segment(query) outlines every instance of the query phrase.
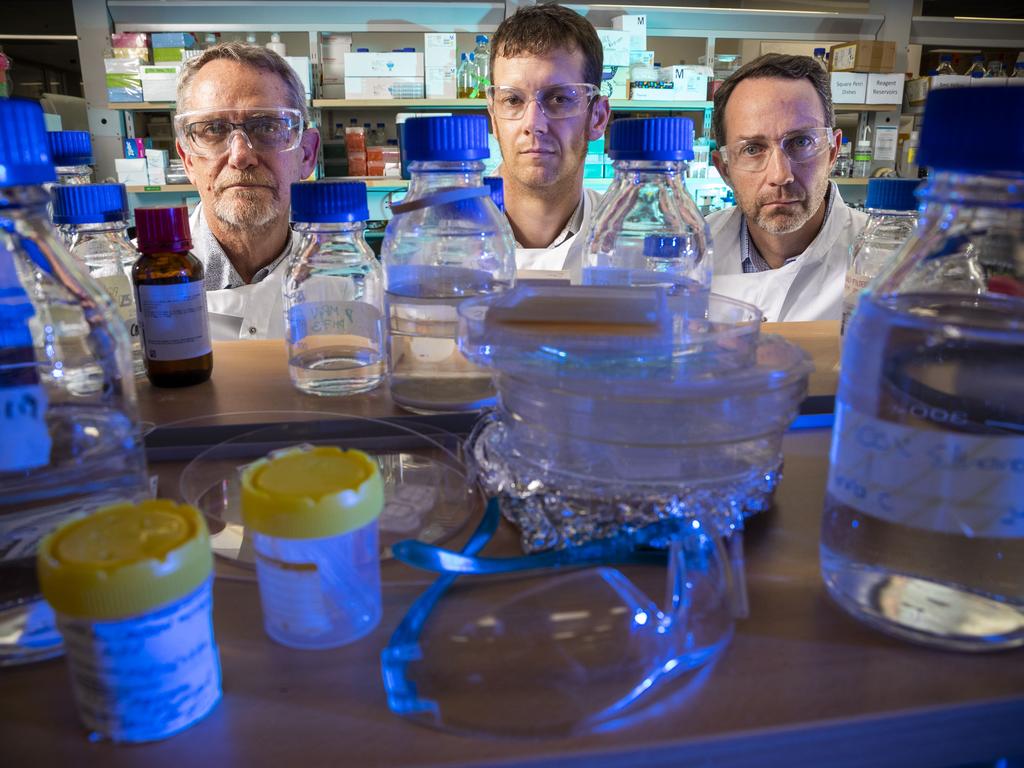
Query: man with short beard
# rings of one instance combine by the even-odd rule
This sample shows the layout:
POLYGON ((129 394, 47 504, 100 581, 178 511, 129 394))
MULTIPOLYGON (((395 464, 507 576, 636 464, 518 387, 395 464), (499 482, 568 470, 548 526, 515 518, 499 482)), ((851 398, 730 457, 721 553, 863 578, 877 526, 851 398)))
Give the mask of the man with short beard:
POLYGON ((282 286, 291 239, 289 221, 291 184, 309 176, 315 165, 320 139, 317 129, 308 127, 307 103, 302 82, 284 59, 266 48, 232 41, 212 47, 183 64, 177 86, 177 113, 174 121, 177 147, 190 180, 197 187, 201 200, 190 219, 194 254, 203 262, 212 337, 218 339, 283 337, 282 286))
POLYGON ((849 248, 866 223, 867 215, 847 207, 829 176, 841 145, 841 131, 835 129, 828 73, 811 57, 767 53, 740 68, 724 83, 714 96, 713 131, 719 148, 711 155, 716 167, 734 192, 738 205, 707 217, 714 246, 712 290, 759 306, 768 321, 840 320, 843 288, 849 248))

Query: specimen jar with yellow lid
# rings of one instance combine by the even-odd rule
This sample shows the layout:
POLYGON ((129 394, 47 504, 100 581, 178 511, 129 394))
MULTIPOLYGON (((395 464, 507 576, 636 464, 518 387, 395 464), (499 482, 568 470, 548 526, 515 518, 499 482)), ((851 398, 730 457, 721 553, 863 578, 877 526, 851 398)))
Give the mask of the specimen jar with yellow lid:
POLYGON ((375 459, 362 452, 334 447, 302 445, 278 451, 243 468, 241 481, 242 513, 247 532, 252 532, 265 629, 270 637, 283 645, 303 649, 326 649, 350 643, 371 632, 382 616, 378 535, 378 520, 384 504, 383 484, 375 459))

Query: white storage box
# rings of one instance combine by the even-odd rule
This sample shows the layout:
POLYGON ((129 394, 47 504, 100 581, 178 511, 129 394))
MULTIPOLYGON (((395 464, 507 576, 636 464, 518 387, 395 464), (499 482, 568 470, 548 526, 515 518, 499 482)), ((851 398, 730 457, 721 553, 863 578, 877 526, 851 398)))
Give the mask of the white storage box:
POLYGON ((140 74, 144 101, 153 102, 175 101, 177 80, 180 69, 179 65, 142 65, 140 74))
POLYGON ((690 65, 674 65, 669 67, 663 67, 658 70, 659 79, 673 83, 673 98, 684 101, 707 100, 708 84, 712 76, 712 71, 709 67, 690 65))
POLYGON ((424 98, 424 81, 422 77, 354 77, 346 76, 344 86, 347 99, 379 99, 384 100, 424 98))
POLYGON ((832 99, 834 104, 864 104, 866 99, 868 75, 863 73, 833 72, 831 76, 831 83, 832 99))
POLYGON ((284 59, 291 67, 295 71, 303 85, 305 93, 307 99, 311 98, 312 91, 311 90, 310 61, 309 57, 301 56, 285 56, 284 59))
POLYGON ((598 29, 597 33, 603 46, 603 62, 605 66, 628 66, 630 62, 630 33, 623 31, 598 29))
POLYGON ((456 67, 453 65, 441 67, 426 67, 425 82, 425 98, 432 98, 453 99, 457 97, 456 67))
POLYGON ((629 33, 629 44, 630 50, 647 50, 647 19, 646 15, 641 14, 637 15, 623 15, 612 18, 612 26, 614 30, 624 31, 629 33))
POLYGON ((424 33, 424 69, 451 67, 454 68, 458 65, 456 34, 452 33, 424 33))
POLYGON ((128 185, 145 185, 149 184, 149 179, 147 169, 147 160, 144 158, 133 159, 115 158, 115 168, 117 176, 119 182, 128 185))
POLYGON ((413 52, 351 52, 344 55, 346 81, 349 78, 386 77, 418 77, 422 79, 424 72, 424 54, 413 52))

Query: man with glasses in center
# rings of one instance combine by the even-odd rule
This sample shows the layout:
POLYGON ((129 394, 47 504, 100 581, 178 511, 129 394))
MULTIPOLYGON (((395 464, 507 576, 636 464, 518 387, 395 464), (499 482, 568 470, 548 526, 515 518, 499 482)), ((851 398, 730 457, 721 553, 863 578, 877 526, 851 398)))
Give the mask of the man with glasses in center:
POLYGON ((714 245, 712 290, 759 306, 768 321, 839 320, 849 248, 866 223, 867 215, 847 207, 829 177, 839 152, 842 131, 836 130, 828 73, 811 57, 767 53, 740 68, 724 83, 714 96, 713 131, 719 149, 711 154, 716 167, 735 193, 737 206, 707 217, 714 245))
POLYGON ((190 180, 197 187, 201 200, 190 219, 194 254, 204 263, 206 292, 212 337, 218 339, 283 337, 282 280, 287 266, 291 232, 289 224, 291 184, 309 176, 315 166, 320 139, 318 131, 307 127, 307 102, 301 81, 285 60, 265 47, 231 41, 210 48, 183 65, 177 85, 177 113, 174 120, 177 148, 190 180))
POLYGON ((588 142, 603 136, 611 113, 607 99, 599 93, 603 61, 603 47, 592 25, 576 12, 551 3, 522 8, 502 22, 492 39, 492 86, 486 90, 492 129, 501 147, 505 210, 515 237, 517 268, 520 278, 541 271, 545 277, 563 274, 578 283, 585 237, 599 194, 583 188, 583 171, 588 142))

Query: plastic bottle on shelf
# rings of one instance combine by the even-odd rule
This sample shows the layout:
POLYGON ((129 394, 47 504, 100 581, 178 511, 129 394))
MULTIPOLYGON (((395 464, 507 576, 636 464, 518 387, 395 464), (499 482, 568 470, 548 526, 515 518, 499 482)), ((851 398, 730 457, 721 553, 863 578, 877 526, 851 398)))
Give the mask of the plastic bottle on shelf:
POLYGON ((919 184, 918 179, 870 178, 865 206, 869 215, 868 223, 850 247, 850 258, 846 275, 843 295, 841 333, 845 333, 846 326, 856 306, 862 292, 871 280, 887 266, 913 234, 917 223, 917 202, 914 193, 919 184))
POLYGON ((283 57, 287 55, 286 45, 281 40, 280 34, 277 32, 273 32, 269 41, 265 47, 283 57))
POLYGON ((51 155, 57 176, 57 184, 92 184, 92 165, 94 161, 89 131, 55 131, 47 134, 51 155))
POLYGON ((166 208, 136 208, 137 245, 141 255, 133 267, 132 275, 147 377, 154 386, 177 387, 198 384, 208 380, 212 372, 213 364, 202 262, 190 252, 192 246, 186 205, 166 208))
POLYGON ((314 395, 347 395, 372 390, 382 382, 385 371, 383 274, 377 258, 364 239, 365 222, 369 217, 366 188, 363 182, 320 182, 292 184, 291 215, 296 238, 283 286, 283 294, 290 377, 295 388, 314 395))
POLYGON ((952 64, 953 58, 952 54, 942 54, 940 57, 940 62, 935 71, 935 75, 955 75, 957 74, 952 64))
POLYGON ((379 146, 387 146, 387 140, 386 124, 383 122, 377 122, 374 134, 374 143, 379 146))
POLYGON ((908 140, 904 142, 901 152, 901 157, 899 165, 899 172, 901 177, 915 179, 919 179, 919 167, 917 163, 917 155, 919 144, 919 131, 913 130, 908 140))
POLYGON ((246 34, 245 40, 247 44, 253 45, 257 44, 256 34, 251 32, 246 34))
MULTIPOLYGON (((24 99, 0 99, 0 296, 0 561, 32 563, 39 540, 65 518, 122 499, 140 499, 149 494, 145 458, 138 415, 128 332, 106 292, 73 260, 46 214, 50 196, 44 186, 56 180, 40 105, 24 99)), ((5 632, 0 634, 0 665, 26 662, 59 654, 62 645, 53 614, 45 602, 27 599, 4 613, 5 632)))
POLYGON ((826 48, 820 47, 814 49, 813 53, 813 57, 827 72, 828 68, 828 63, 826 59, 826 48))
POLYGON ((473 52, 473 57, 476 70, 476 89, 475 98, 486 98, 486 89, 491 83, 491 53, 488 44, 488 38, 482 34, 476 36, 476 46, 473 52))
POLYGON ((972 141, 1024 123, 1024 89, 1012 86, 936 89, 927 95, 919 160, 933 172, 918 194, 922 205, 917 234, 871 284, 848 323, 844 340, 821 539, 821 568, 828 592, 841 607, 866 624, 897 637, 948 650, 983 651, 1024 646, 1024 492, 1021 382, 1024 378, 1024 235, 1020 224, 1024 200, 1024 142, 972 141))
POLYGON ((53 188, 53 220, 56 225, 65 227, 65 233, 71 254, 108 293, 128 330, 131 342, 134 373, 137 377, 145 375, 134 296, 130 279, 130 272, 139 255, 126 233, 129 223, 129 208, 125 187, 121 184, 98 184, 94 185, 58 185, 53 188))
POLYGON ((872 131, 869 119, 864 119, 863 125, 858 134, 857 141, 853 153, 853 163, 852 176, 859 178, 865 178, 870 176, 872 163, 872 131))
POLYGON ((614 161, 615 174, 596 216, 584 250, 581 281, 588 285, 668 285, 677 294, 706 294, 710 285, 710 234, 705 222, 683 183, 687 161, 693 159, 693 123, 687 117, 617 119, 610 126, 608 154, 614 161))
POLYGON ((832 177, 843 178, 852 177, 853 169, 852 146, 848 138, 844 136, 841 141, 840 153, 832 172, 832 177))
POLYGON ((457 98, 472 98, 476 88, 476 68, 473 59, 473 53, 462 53, 460 63, 456 74, 457 82, 457 98))
POLYGON ((972 64, 964 74, 967 76, 980 78, 985 76, 985 61, 983 55, 977 55, 973 57, 972 64))
POLYGON ((489 156, 487 118, 477 115, 410 118, 404 124, 404 148, 412 181, 402 203, 391 207, 394 215, 387 227, 381 251, 387 288, 386 299, 388 322, 388 381, 393 402, 417 413, 476 410, 494 401, 494 391, 489 372, 468 362, 456 346, 458 305, 467 298, 506 291, 515 278, 515 243, 507 221, 495 206, 483 181, 484 159, 489 156))
POLYGON ((985 73, 985 77, 994 78, 999 78, 1006 77, 1006 73, 1004 71, 1003 62, 1000 60, 992 60, 988 62, 985 73))

